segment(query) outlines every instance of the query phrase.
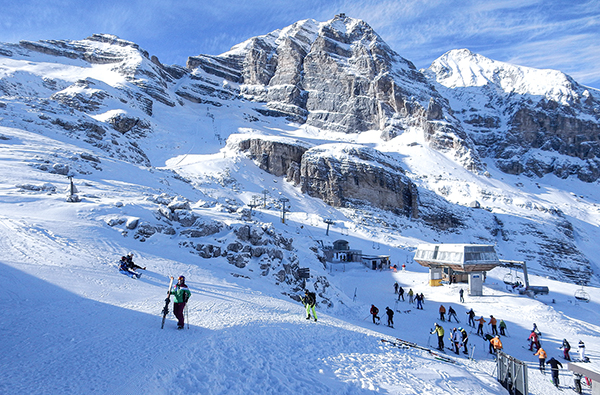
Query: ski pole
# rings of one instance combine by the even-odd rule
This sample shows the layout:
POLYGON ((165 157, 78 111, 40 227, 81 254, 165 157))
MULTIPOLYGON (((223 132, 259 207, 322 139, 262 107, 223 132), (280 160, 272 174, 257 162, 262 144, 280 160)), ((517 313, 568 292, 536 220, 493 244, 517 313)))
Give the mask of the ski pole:
POLYGON ((188 331, 189 329, 189 319, 188 306, 186 302, 185 309, 186 318, 187 326, 188 331))

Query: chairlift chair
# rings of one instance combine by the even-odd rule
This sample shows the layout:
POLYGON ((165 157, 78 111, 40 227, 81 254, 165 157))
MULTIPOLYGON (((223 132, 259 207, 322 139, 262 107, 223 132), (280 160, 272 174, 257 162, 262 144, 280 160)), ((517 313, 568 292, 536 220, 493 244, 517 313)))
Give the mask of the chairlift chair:
POLYGON ((581 289, 577 290, 574 295, 575 299, 582 302, 588 303, 590 300, 591 299, 589 294, 584 290, 583 286, 582 285, 581 289))
POLYGON ((515 283, 515 276, 513 276, 512 271, 511 269, 504 277, 503 280, 506 285, 514 285, 515 283))

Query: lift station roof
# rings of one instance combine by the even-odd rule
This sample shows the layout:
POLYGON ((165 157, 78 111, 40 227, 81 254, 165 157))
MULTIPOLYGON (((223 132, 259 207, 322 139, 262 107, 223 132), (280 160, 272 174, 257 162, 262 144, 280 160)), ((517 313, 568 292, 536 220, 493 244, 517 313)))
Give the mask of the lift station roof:
POLYGON ((501 264, 493 245, 459 244, 420 244, 415 254, 414 260, 424 267, 448 267, 456 271, 463 272, 479 272, 488 271, 501 264))

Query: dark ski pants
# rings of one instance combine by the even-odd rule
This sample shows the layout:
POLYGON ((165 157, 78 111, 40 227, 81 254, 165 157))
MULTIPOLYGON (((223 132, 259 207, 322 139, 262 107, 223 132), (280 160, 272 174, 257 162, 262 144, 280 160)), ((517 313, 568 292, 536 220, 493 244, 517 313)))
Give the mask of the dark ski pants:
POLYGON ((497 326, 495 325, 491 325, 492 333, 494 335, 498 335, 497 326))
POLYGON ((186 303, 174 303, 173 310, 173 312, 178 321, 178 327, 180 328, 184 327, 184 310, 186 303))
POLYGON ((570 349, 565 348, 564 350, 563 348, 563 351, 564 359, 568 361, 571 361, 569 353, 570 349))
POLYGON ((483 324, 479 324, 477 331, 478 336, 480 333, 482 337, 483 335, 483 324))
POLYGON ((441 350, 445 349, 444 348, 443 336, 438 336, 438 348, 441 350))
POLYGON ((468 342, 468 339, 464 339, 463 341, 464 349, 464 353, 467 354, 468 354, 468 350, 467 346, 468 342))
POLYGON ((554 385, 558 387, 559 385, 559 371, 554 369, 553 368, 551 372, 552 374, 552 380, 554 385))
POLYGON ((545 373, 545 363, 546 359, 544 358, 539 358, 539 368, 541 372, 545 373))

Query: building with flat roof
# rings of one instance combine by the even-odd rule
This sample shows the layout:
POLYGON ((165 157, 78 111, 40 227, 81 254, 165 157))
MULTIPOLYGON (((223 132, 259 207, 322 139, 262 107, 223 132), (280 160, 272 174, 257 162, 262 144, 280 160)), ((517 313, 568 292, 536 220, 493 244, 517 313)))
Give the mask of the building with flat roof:
POLYGON ((451 279, 455 276, 467 277, 469 285, 469 295, 481 296, 486 272, 502 264, 498 258, 497 254, 493 245, 459 244, 420 244, 415 253, 414 260, 421 265, 429 268, 430 277, 429 282, 430 286, 440 286, 445 275, 451 279))

